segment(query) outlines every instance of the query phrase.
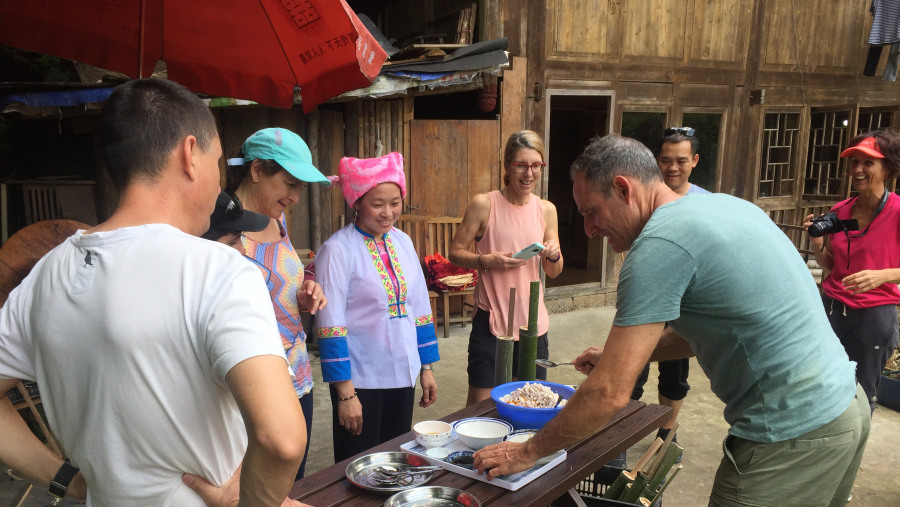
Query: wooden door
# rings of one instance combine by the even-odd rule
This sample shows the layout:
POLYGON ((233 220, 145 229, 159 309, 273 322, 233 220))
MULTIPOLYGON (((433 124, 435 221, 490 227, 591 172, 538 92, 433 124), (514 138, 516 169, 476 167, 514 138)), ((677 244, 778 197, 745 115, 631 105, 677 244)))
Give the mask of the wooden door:
POLYGON ((436 217, 442 216, 463 217, 468 202, 473 195, 499 188, 500 160, 499 122, 495 120, 412 120, 410 130, 411 144, 408 165, 410 173, 409 204, 408 213, 436 217))

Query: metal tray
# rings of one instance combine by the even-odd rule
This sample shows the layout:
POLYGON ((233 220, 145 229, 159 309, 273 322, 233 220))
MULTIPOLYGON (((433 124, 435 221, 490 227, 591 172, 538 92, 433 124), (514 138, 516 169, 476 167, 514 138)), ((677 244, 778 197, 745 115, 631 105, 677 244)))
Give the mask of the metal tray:
POLYGON ((364 490, 377 493, 393 493, 415 488, 424 484, 434 477, 435 472, 420 473, 412 475, 412 482, 406 485, 386 486, 370 480, 370 476, 374 473, 374 470, 384 465, 404 466, 426 466, 430 464, 427 460, 415 454, 403 452, 381 452, 363 456, 349 463, 345 471, 346 478, 356 486, 364 490))
POLYGON ((391 496, 385 503, 383 507, 481 507, 480 501, 472 495, 460 489, 438 486, 418 487, 401 492, 391 496))

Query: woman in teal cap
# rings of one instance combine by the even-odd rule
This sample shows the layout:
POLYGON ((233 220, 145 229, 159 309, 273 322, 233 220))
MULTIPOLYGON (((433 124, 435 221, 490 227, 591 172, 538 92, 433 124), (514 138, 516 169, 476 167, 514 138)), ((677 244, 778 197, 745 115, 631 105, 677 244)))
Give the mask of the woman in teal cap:
POLYGON ((307 182, 330 185, 329 181, 312 163, 311 153, 305 142, 293 132, 280 128, 268 128, 256 132, 244 142, 239 156, 229 159, 226 171, 226 192, 237 196, 245 209, 270 217, 269 226, 259 232, 245 232, 241 238, 246 257, 258 265, 265 278, 272 300, 287 359, 294 373, 294 385, 306 420, 307 432, 307 451, 296 478, 303 478, 309 447, 313 408, 312 377, 306 345, 306 336, 299 317, 302 310, 313 314, 325 307, 327 301, 319 284, 315 282, 312 275, 305 277, 303 265, 296 253, 286 232, 285 209, 299 202, 301 192, 307 182))

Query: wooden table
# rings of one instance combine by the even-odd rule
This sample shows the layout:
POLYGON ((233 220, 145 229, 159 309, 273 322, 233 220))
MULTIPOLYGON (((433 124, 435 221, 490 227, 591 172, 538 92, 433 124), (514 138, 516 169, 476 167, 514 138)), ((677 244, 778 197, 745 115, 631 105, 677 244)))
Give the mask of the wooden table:
MULTIPOLYGON (((668 415, 670 408, 657 405, 649 405, 636 401, 632 401, 605 426, 587 438, 567 448, 566 460, 525 486, 514 492, 451 472, 441 472, 424 486, 447 486, 465 490, 480 500, 484 506, 544 507, 561 497, 573 495, 569 490, 643 438, 656 430, 668 415)), ((346 466, 356 457, 345 460, 295 482, 289 496, 316 507, 341 506, 382 506, 389 495, 379 495, 363 491, 351 484, 345 477, 346 466)), ((489 399, 449 415, 441 419, 448 422, 475 416, 497 417, 493 400, 489 399)), ((400 451, 400 445, 414 439, 414 433, 410 432, 371 449, 363 454, 388 451, 400 451)), ((573 499, 572 505, 577 505, 577 499, 573 499)))

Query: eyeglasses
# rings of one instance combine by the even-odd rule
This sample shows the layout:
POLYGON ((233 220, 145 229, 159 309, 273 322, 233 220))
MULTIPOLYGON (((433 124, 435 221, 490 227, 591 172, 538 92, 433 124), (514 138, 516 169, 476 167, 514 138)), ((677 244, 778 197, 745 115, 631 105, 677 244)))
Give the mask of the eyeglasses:
POLYGON ((540 163, 536 162, 531 164, 523 163, 511 163, 511 164, 517 173, 525 173, 530 168, 534 174, 540 173, 546 166, 546 163, 540 163))
POLYGON ((675 134, 681 134, 685 136, 691 137, 695 135, 695 129, 690 127, 669 127, 664 130, 664 135, 667 136, 675 134))
POLYGON ((236 195, 232 195, 225 209, 224 213, 225 217, 234 218, 240 217, 243 213, 242 203, 236 195))

